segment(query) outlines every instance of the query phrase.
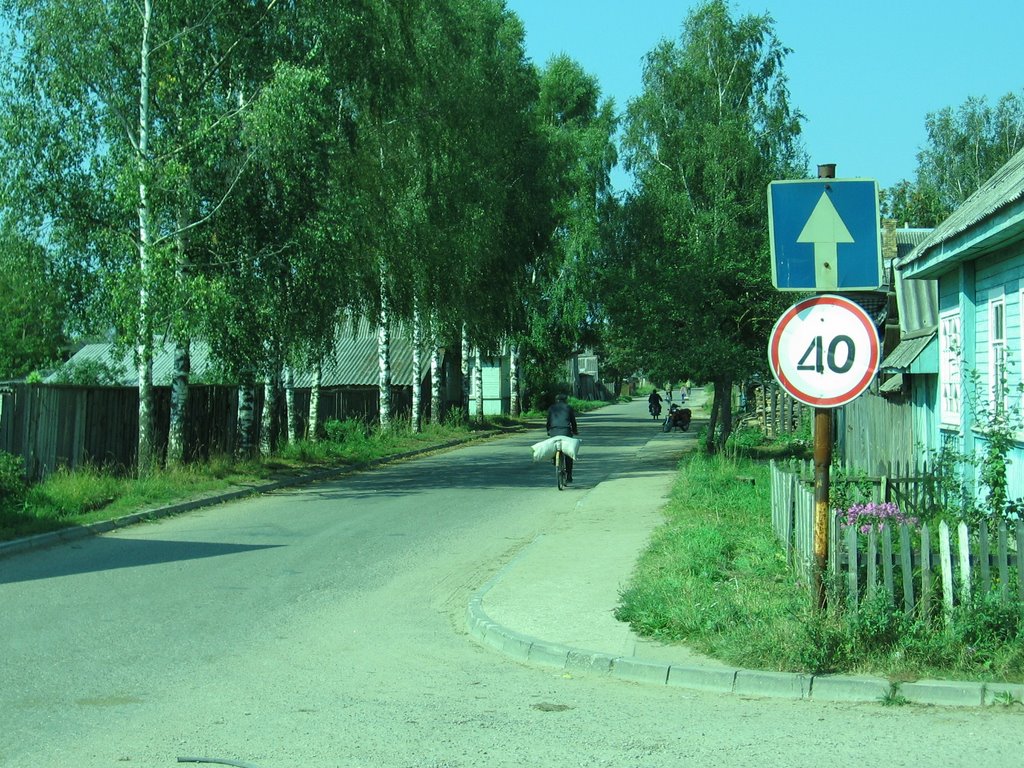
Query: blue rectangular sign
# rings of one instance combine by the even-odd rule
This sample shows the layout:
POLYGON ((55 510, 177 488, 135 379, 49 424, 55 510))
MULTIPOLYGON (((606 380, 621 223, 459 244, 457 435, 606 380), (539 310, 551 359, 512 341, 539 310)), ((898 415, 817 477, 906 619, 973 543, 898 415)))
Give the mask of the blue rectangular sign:
POLYGON ((772 181, 768 188, 769 228, 773 286, 782 291, 876 290, 882 283, 882 256, 877 181, 865 179, 814 179, 808 180, 772 181))

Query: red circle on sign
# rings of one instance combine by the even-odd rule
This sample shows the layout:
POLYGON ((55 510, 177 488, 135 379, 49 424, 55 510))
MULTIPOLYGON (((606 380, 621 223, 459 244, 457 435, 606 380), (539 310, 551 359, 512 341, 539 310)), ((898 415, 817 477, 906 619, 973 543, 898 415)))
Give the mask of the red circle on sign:
POLYGON ((871 318, 858 304, 841 296, 821 295, 799 302, 788 309, 776 323, 771 335, 768 355, 773 374, 781 386, 796 399, 808 405, 824 408, 838 407, 856 398, 866 389, 876 374, 880 355, 877 331, 871 318), (845 355, 837 365, 836 351, 841 348, 845 355), (830 339, 826 364, 825 339, 830 339))

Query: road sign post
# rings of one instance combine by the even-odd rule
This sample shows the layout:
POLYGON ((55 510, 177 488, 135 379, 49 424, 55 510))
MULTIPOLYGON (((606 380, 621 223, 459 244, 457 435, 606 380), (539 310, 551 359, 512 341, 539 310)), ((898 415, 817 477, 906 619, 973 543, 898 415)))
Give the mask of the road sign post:
POLYGON ((798 302, 783 314, 772 331, 769 346, 769 363, 778 382, 795 399, 815 407, 814 434, 815 496, 814 543, 814 588, 817 607, 823 610, 827 603, 822 577, 828 562, 829 478, 832 444, 832 409, 853 400, 865 390, 876 374, 880 356, 879 340, 873 321, 859 305, 844 297, 826 294, 798 302))
MULTIPOLYGON (((825 609, 827 601, 822 579, 828 557, 829 482, 833 434, 832 409, 858 396, 874 377, 879 358, 878 337, 873 322, 858 305, 836 296, 823 296, 792 306, 776 325, 769 348, 769 362, 778 381, 796 399, 815 406, 814 433, 815 495, 814 540, 814 583, 818 609, 825 609)), ((835 180, 835 164, 818 165, 818 180, 773 181, 768 188, 769 232, 773 286, 782 291, 877 290, 883 279, 877 181, 871 180, 835 180)))

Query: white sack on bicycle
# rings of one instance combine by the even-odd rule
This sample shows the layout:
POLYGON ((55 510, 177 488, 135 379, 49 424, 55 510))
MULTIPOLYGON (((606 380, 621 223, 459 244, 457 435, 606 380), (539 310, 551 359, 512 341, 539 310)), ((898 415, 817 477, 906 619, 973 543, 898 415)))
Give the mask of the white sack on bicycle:
POLYGON ((534 461, 540 461, 552 458, 560 445, 563 453, 575 460, 582 440, 577 438, 564 436, 553 436, 534 444, 532 447, 534 461))

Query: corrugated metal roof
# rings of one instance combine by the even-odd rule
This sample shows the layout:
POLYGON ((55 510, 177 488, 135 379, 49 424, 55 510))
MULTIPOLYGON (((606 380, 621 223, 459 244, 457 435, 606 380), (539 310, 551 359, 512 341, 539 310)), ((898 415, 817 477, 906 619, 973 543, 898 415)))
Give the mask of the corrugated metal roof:
MULTIPOLYGON (((333 353, 324 360, 322 387, 355 386, 377 386, 379 382, 379 368, 376 332, 366 324, 355 329, 339 332, 333 353)), ((71 366, 88 362, 104 364, 119 374, 119 383, 124 386, 138 386, 138 376, 131 349, 119 353, 113 343, 97 343, 84 346, 64 366, 71 366)), ((412 386, 411 342, 407 334, 401 331, 391 333, 391 382, 396 386, 412 386)), ((174 368, 174 344, 170 340, 155 344, 153 367, 153 383, 157 386, 169 386, 174 368)), ((190 351, 191 375, 194 380, 203 380, 213 376, 217 369, 206 341, 194 340, 190 351)), ((295 386, 299 388, 312 386, 314 374, 308 371, 295 372, 295 386)), ((53 380, 56 375, 51 375, 47 380, 53 380)))
POLYGON ((928 345, 935 334, 931 333, 912 339, 903 340, 880 364, 880 371, 888 373, 908 373, 913 363, 928 345))
POLYGON ((903 380, 903 375, 896 375, 891 377, 879 386, 879 393, 888 394, 897 393, 902 390, 903 380))
POLYGON ((944 221, 922 242, 897 264, 901 268, 905 268, 923 260, 930 252, 944 243, 969 230, 1004 207, 1024 197, 1024 149, 1017 153, 944 221))

